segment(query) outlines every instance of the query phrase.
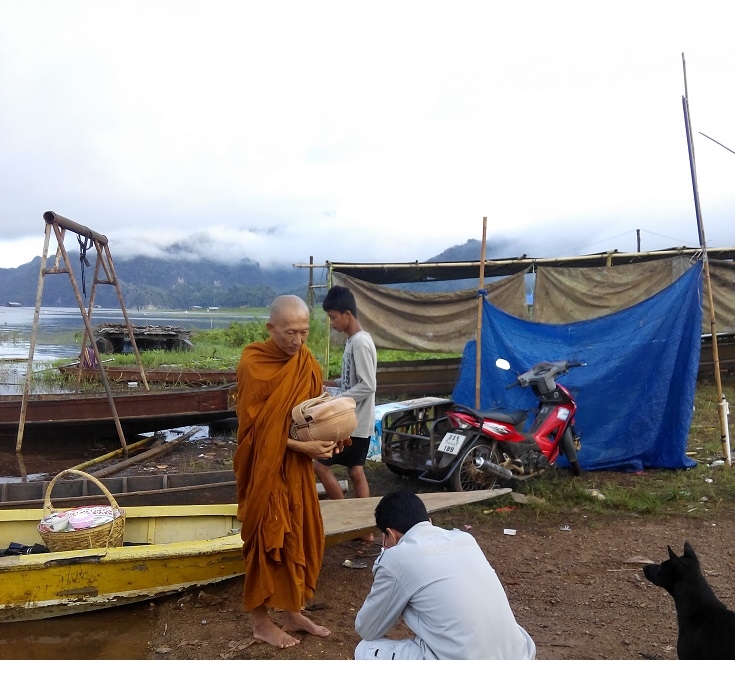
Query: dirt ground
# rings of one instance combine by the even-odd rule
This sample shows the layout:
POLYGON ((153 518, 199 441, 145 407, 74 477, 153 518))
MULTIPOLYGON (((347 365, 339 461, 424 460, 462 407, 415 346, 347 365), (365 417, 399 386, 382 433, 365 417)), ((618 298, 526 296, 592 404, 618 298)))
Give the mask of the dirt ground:
MULTIPOLYGON (((681 554, 686 539, 694 546, 713 590, 729 606, 735 606, 731 579, 735 573, 735 525, 731 511, 699 511, 696 516, 656 517, 586 515, 578 511, 541 519, 529 508, 507 496, 487 503, 434 514, 434 524, 468 530, 477 539, 503 584, 518 622, 534 637, 539 660, 676 660, 676 617, 673 602, 666 592, 644 580, 642 564, 666 558, 668 544, 681 554)), ((282 650, 253 642, 250 617, 241 609, 241 578, 150 603, 149 660, 351 660, 358 640, 353 620, 371 586, 371 565, 379 550, 379 545, 352 542, 329 548, 325 554, 317 591, 304 613, 332 631, 327 639, 301 634, 299 646, 282 650)), ((166 469, 229 468, 234 442, 222 437, 191 442, 165 458, 166 469)), ((400 486, 419 492, 431 490, 417 482, 401 479, 379 465, 368 471, 372 495, 379 496, 400 486)), ((615 480, 645 478, 644 474, 610 474, 615 480)), ((399 625, 391 635, 404 638, 411 633, 399 625)), ((132 467, 140 472, 161 466, 150 464, 132 467)))

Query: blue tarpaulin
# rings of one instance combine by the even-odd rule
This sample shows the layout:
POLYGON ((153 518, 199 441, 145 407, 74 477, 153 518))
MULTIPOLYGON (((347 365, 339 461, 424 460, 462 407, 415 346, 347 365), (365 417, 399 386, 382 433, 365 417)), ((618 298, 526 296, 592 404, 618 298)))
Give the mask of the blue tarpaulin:
MULTIPOLYGON (((702 266, 699 262, 668 287, 651 297, 629 308, 595 319, 565 324, 542 324, 517 319, 484 301, 481 334, 481 409, 497 408, 530 409, 537 405, 530 388, 505 388, 516 379, 513 372, 522 373, 540 361, 578 360, 587 365, 573 369, 556 381, 569 389, 577 402, 576 429, 581 436, 580 465, 585 470, 639 471, 648 468, 691 468, 697 463, 685 455, 692 416, 701 342, 702 309, 701 302, 702 266), (512 371, 505 371, 494 366, 497 358, 509 360, 512 371)), ((476 340, 471 340, 465 346, 459 377, 452 396, 454 402, 474 407, 476 380, 476 340)), ((559 457, 558 466, 568 466, 566 459, 559 457)))

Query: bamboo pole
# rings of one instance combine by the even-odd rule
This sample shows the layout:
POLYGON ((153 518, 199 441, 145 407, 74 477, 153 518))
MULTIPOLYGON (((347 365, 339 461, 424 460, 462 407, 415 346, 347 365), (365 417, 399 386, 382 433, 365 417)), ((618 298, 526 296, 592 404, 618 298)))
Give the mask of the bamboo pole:
POLYGON ((199 428, 194 428, 186 433, 170 441, 164 443, 133 457, 131 457, 119 463, 99 470, 90 474, 96 478, 98 478, 116 473, 132 465, 160 456, 169 452, 177 445, 191 437, 199 431, 199 428))
MULTIPOLYGON (((44 280, 44 272, 47 260, 50 241, 51 227, 47 224, 45 228, 43 249, 41 258, 31 337, 30 342, 26 374, 24 385, 15 450, 19 466, 22 482, 27 482, 27 473, 21 450, 26 420, 28 398, 31 388, 31 381, 33 373, 33 362, 38 326, 44 280)), ((56 256, 58 260, 58 250, 56 256)))
POLYGON ((689 108, 685 58, 682 52, 682 59, 685 93, 682 98, 693 191, 699 240, 703 255, 702 259, 708 302, 708 309, 710 317, 710 328, 712 340, 712 349, 720 425, 722 452, 728 466, 732 465, 729 437, 729 429, 727 417, 729 410, 728 404, 723 392, 720 371, 714 304, 707 248, 698 190, 693 139, 691 133, 691 125, 689 108))
MULTIPOLYGON (((123 454, 123 448, 119 448, 95 458, 69 468, 76 470, 83 470, 88 467, 118 456, 123 454)), ((147 437, 135 443, 128 445, 129 452, 136 452, 144 447, 147 447, 157 439, 153 437, 147 437)))
MULTIPOLYGON (((324 380, 329 380, 330 354, 331 327, 329 318, 325 311, 325 325, 326 329, 324 372, 324 380)), ((328 271, 327 280, 327 287, 332 288, 332 269, 330 264, 328 271)))
MULTIPOLYGON (((539 266, 566 266, 589 262, 593 266, 606 266, 609 259, 613 265, 645 262, 677 256, 693 256, 701 252, 700 248, 682 246, 678 248, 640 252, 620 252, 616 250, 587 255, 539 258, 535 257, 523 257, 492 260, 486 260, 486 266, 501 267, 539 266)), ((438 262, 401 262, 379 263, 327 262, 320 267, 330 268, 339 273, 346 268, 358 270, 381 269, 379 270, 428 268, 461 266, 469 269, 479 266, 479 261, 468 261, 438 262)), ((735 247, 709 249, 714 254, 714 258, 731 259, 735 253, 735 247)), ((309 268, 311 264, 292 264, 296 268, 309 268)), ((509 275, 518 271, 502 272, 497 275, 509 275)), ((447 280, 454 280, 455 276, 451 275, 447 280)))
POLYGON ((483 315, 483 305, 485 300, 484 279, 485 256, 486 250, 487 217, 483 217, 483 232, 482 237, 478 297, 478 312, 476 336, 476 365, 475 398, 475 409, 480 410, 481 401, 480 397, 481 393, 481 335, 483 315))
POLYGON ((313 256, 310 256, 310 263, 308 283, 306 296, 307 296, 306 302, 310 312, 312 312, 314 305, 314 292, 313 288, 314 284, 314 260, 313 256))

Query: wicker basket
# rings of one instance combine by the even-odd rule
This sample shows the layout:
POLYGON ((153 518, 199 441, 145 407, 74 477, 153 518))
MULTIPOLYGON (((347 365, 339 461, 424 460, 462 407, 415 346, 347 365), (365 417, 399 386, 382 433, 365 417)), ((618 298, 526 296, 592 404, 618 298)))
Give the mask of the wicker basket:
POLYGON ((51 492, 56 482, 64 475, 75 475, 89 479, 98 487, 107 498, 113 511, 113 521, 93 527, 84 529, 57 532, 39 529, 39 533, 44 543, 51 552, 55 552, 96 548, 118 547, 122 545, 123 541, 125 522, 125 512, 118 505, 111 493, 102 483, 92 476, 84 472, 71 469, 67 469, 57 474, 48 485, 43 508, 43 518, 55 512, 51 502, 51 492))

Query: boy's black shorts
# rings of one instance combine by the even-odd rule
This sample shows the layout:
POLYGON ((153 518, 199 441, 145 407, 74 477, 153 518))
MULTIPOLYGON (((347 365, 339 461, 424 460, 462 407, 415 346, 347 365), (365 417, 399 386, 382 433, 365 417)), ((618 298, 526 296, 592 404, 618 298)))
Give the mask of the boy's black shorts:
POLYGON ((346 447, 343 451, 329 459, 325 460, 317 460, 318 462, 327 466, 337 465, 341 465, 349 468, 355 466, 363 466, 366 460, 370 444, 370 438, 352 437, 352 444, 346 447))

